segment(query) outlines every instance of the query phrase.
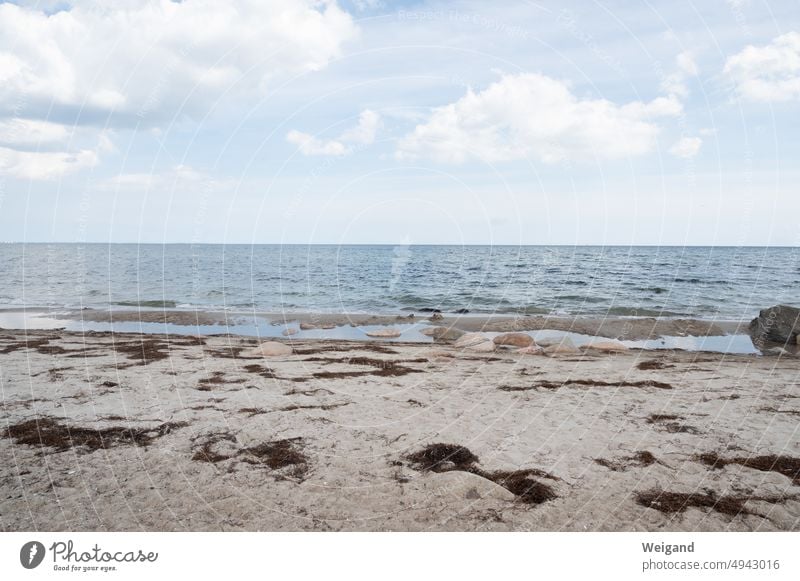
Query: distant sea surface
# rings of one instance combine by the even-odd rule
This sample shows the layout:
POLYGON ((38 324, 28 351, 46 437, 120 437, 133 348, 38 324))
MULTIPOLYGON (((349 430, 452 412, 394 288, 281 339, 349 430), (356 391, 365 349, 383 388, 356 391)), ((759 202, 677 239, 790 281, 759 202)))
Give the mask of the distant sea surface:
POLYGON ((761 308, 780 303, 800 306, 800 248, 657 247, 353 246, 65 244, 0 244, 0 307, 101 308, 163 308, 267 312, 370 313, 419 312, 425 308, 449 312, 605 316, 665 316, 744 320, 752 318, 761 308))

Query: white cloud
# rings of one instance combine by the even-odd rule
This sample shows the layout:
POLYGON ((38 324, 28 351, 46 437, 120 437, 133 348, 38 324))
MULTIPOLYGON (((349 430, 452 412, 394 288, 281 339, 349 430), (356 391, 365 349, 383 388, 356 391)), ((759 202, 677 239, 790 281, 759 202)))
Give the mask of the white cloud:
POLYGON ((670 147, 669 153, 677 157, 688 159, 695 156, 700 150, 702 143, 702 139, 698 137, 684 137, 670 147))
POLYGON ((204 190, 209 191, 223 191, 235 187, 235 183, 231 180, 217 178, 187 165, 178 165, 167 170, 148 173, 125 173, 119 174, 98 184, 98 188, 102 190, 148 191, 153 190, 162 193, 176 191, 189 191, 199 194, 204 190))
POLYGON ((294 130, 287 133, 287 141, 297 146, 301 153, 305 155, 324 155, 337 156, 346 155, 349 151, 347 147, 342 143, 334 140, 324 141, 316 138, 309 134, 294 130))
POLYGON ((95 166, 98 161, 98 156, 96 151, 86 149, 74 153, 62 152, 41 152, 21 151, 0 147, 0 173, 19 179, 44 180, 56 179, 79 170, 95 166))
POLYGON ((66 139, 70 133, 64 125, 42 121, 14 118, 0 121, 0 144, 10 146, 34 146, 60 142, 66 139))
POLYGON ((654 122, 654 118, 679 115, 683 108, 675 96, 658 98, 651 102, 633 102, 623 105, 617 105, 605 99, 578 99, 565 83, 539 74, 506 75, 478 94, 469 89, 466 95, 454 103, 434 109, 427 122, 419 125, 399 142, 397 156, 402 159, 426 156, 442 162, 461 163, 473 158, 490 162, 532 158, 551 164, 565 159, 618 158, 646 153, 654 147, 659 128, 654 122))
POLYGON ((751 45, 727 59, 724 70, 734 84, 735 90, 740 97, 751 101, 776 102, 800 99, 800 32, 790 32, 775 38, 769 45, 758 47, 751 45))
POLYGON ((676 58, 676 66, 677 70, 664 78, 661 83, 661 88, 669 94, 684 98, 688 96, 689 90, 686 83, 688 78, 699 75, 699 69, 692 54, 688 51, 683 51, 676 58))
POLYGON ((340 54, 343 43, 355 37, 358 31, 350 16, 333 1, 297 0, 243 0, 236 2, 145 0, 110 2, 103 0, 70 1, 68 8, 49 15, 35 7, 0 4, 0 111, 8 112, 21 105, 28 111, 38 110, 45 116, 50 109, 127 115, 151 126, 183 114, 202 115, 223 95, 262 94, 276 75, 316 70, 340 54))
POLYGON ((374 142, 376 134, 381 125, 380 115, 370 110, 363 110, 359 116, 359 120, 356 126, 343 132, 338 138, 330 140, 321 140, 309 134, 295 130, 289 131, 286 138, 288 142, 298 146, 300 152, 306 155, 318 155, 343 156, 353 152, 350 144, 363 145, 368 145, 374 142))

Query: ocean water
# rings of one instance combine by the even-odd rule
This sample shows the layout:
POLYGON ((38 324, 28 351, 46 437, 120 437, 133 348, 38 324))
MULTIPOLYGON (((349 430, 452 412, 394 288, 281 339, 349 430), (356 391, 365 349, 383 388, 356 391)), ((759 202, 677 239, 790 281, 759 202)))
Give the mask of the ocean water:
POLYGON ((80 308, 84 307, 204 309, 242 312, 397 313, 436 309, 449 313, 464 309, 472 313, 608 316, 661 316, 748 320, 764 307, 780 303, 800 306, 800 248, 654 247, 365 246, 61 244, 0 244, 0 307, 80 308))

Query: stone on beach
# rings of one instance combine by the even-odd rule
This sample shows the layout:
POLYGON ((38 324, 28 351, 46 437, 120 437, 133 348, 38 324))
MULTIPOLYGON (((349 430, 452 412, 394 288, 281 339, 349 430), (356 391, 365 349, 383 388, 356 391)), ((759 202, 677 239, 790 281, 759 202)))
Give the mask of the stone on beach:
POLYGON ((495 351, 496 347, 493 341, 489 340, 483 342, 471 345, 464 347, 464 349, 472 351, 481 352, 491 352, 495 351))
POLYGON ((395 338, 401 336, 401 331, 395 328, 384 328, 386 329, 381 329, 366 331, 366 335, 370 337, 377 338, 395 338))
POLYGON ((242 354, 248 357, 257 357, 262 356, 267 357, 291 355, 293 351, 289 345, 274 341, 269 341, 263 343, 251 350, 242 354))
POLYGON ((317 328, 315 324, 305 322, 301 322, 299 326, 300 330, 313 330, 317 328))
POLYGON ((456 341, 465 334, 465 332, 457 329, 445 327, 426 327, 420 331, 423 335, 432 337, 435 341, 456 341))
POLYGON ((296 334, 300 331, 299 330, 295 328, 287 328, 282 332, 283 336, 291 336, 296 334))
POLYGON ((560 341, 549 346, 544 349, 544 353, 549 355, 554 354, 575 354, 580 352, 575 346, 572 340, 567 337, 560 341))
POLYGON ((537 355, 543 353, 543 348, 539 346, 535 345, 530 346, 521 348, 514 351, 519 354, 526 355, 537 355))
POLYGON ((618 341, 604 340, 599 341, 593 341, 586 345, 585 348, 604 352, 620 352, 627 351, 628 347, 618 341))
POLYGON ((524 333, 505 333, 495 337, 494 340, 495 345, 510 346, 522 348, 531 346, 535 343, 532 337, 524 333))
POLYGON ((767 342, 783 344, 800 342, 800 309, 785 305, 778 305, 760 311, 759 316, 752 320, 749 326, 749 333, 756 345, 763 344, 767 342))
POLYGON ((467 333, 458 338, 455 342, 453 346, 460 348, 468 347, 480 344, 486 342, 491 342, 488 336, 482 333, 478 332, 472 333, 467 333))
POLYGON ((478 475, 463 471, 454 470, 445 472, 426 475, 422 480, 424 488, 435 495, 453 497, 459 500, 468 500, 491 499, 512 502, 516 500, 516 496, 512 492, 493 482, 478 475))

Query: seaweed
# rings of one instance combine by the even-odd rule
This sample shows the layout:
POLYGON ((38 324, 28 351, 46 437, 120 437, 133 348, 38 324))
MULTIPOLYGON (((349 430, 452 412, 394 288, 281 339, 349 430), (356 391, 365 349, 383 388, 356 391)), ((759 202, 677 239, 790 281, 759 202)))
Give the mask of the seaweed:
POLYGON ((751 501, 761 501, 773 504, 780 504, 791 498, 786 496, 759 496, 746 494, 718 496, 713 490, 706 490, 701 493, 697 492, 691 493, 681 493, 654 489, 637 493, 635 499, 638 504, 668 514, 682 513, 691 508, 707 508, 720 513, 731 516, 744 515, 755 515, 762 516, 746 508, 745 503, 751 501))
POLYGON ((555 476, 537 469, 527 469, 511 471, 486 471, 477 466, 479 458, 465 447, 458 445, 438 443, 429 445, 417 452, 405 456, 415 470, 436 472, 463 471, 468 472, 487 479, 512 492, 518 501, 527 504, 539 504, 557 498, 555 491, 549 486, 535 479, 534 477, 558 480, 555 476))
POLYGON ((725 458, 721 457, 714 452, 701 454, 696 456, 696 460, 715 469, 719 469, 732 464, 739 465, 761 471, 767 472, 771 471, 776 472, 785 476, 792 480, 793 484, 800 486, 800 458, 787 456, 771 455, 725 458))
POLYGON ((166 422, 152 428, 134 428, 122 426, 103 428, 90 428, 70 426, 55 418, 41 417, 10 426, 3 432, 4 437, 12 439, 18 444, 52 448, 59 452, 74 448, 86 448, 89 452, 124 445, 148 446, 156 439, 168 434, 173 430, 188 426, 187 422, 166 422))

